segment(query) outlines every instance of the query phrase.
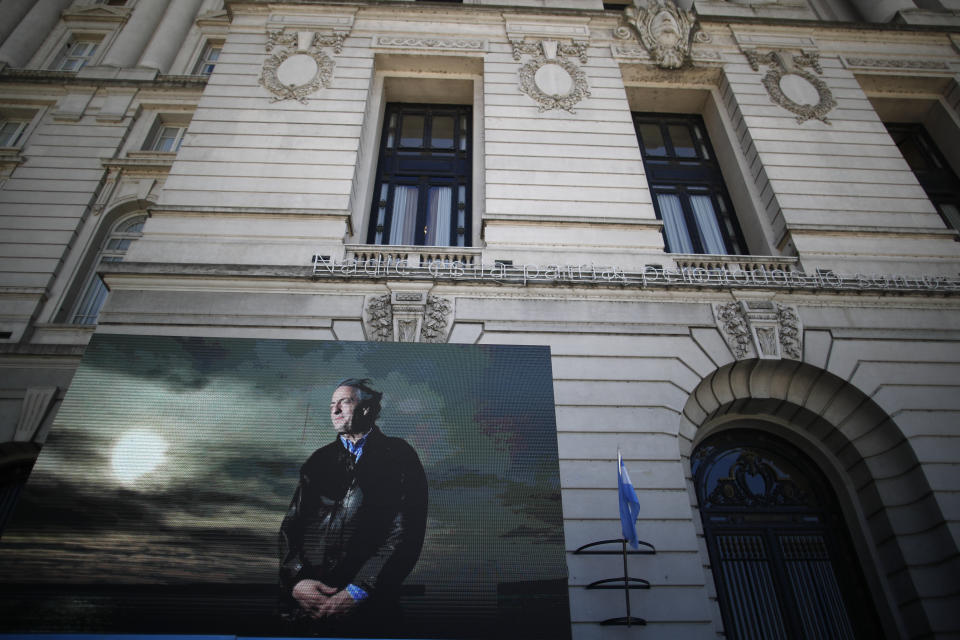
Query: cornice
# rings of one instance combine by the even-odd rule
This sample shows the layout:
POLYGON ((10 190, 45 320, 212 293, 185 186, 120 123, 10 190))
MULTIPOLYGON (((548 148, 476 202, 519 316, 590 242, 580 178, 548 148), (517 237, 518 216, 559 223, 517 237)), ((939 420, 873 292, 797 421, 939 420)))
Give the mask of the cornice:
POLYGON ((287 217, 296 217, 305 216, 313 218, 323 217, 332 219, 349 220, 350 213, 345 211, 336 211, 299 208, 240 207, 204 206, 170 205, 160 203, 149 208, 149 213, 153 215, 171 214, 178 215, 208 215, 212 214, 244 216, 249 215, 263 215, 287 217))
POLYGON ((191 88, 202 89, 208 83, 208 77, 200 75, 160 75, 153 79, 107 78, 78 77, 77 73, 29 69, 12 69, 8 68, 0 71, 0 83, 25 83, 67 85, 72 86, 95 87, 107 86, 112 87, 163 88, 191 88))
POLYGON ((559 287, 581 290, 608 288, 633 291, 671 290, 678 293, 747 291, 751 290, 804 295, 857 296, 863 295, 926 298, 957 298, 960 294, 960 280, 919 276, 844 275, 826 271, 811 274, 780 272, 719 272, 715 274, 703 269, 671 270, 649 265, 641 271, 624 271, 615 267, 602 267, 590 265, 537 267, 535 273, 532 266, 480 265, 435 265, 412 267, 402 264, 361 264, 357 260, 325 266, 208 264, 189 263, 133 262, 104 263, 98 269, 111 289, 162 289, 172 281, 208 281, 283 280, 295 282, 338 283, 352 287, 370 283, 407 282, 444 283, 492 287, 517 286, 526 290, 559 287))
POLYGON ((742 24, 767 27, 804 28, 856 31, 865 31, 917 33, 960 33, 960 26, 946 25, 924 25, 901 23, 880 23, 793 19, 734 16, 698 15, 698 21, 703 24, 726 25, 742 24))
POLYGON ((101 164, 104 168, 111 169, 122 169, 132 171, 168 172, 172 166, 176 157, 176 153, 150 152, 133 152, 126 158, 101 159, 101 164))
POLYGON ((793 232, 812 233, 830 235, 864 235, 888 238, 892 236, 910 237, 927 239, 934 238, 944 239, 954 237, 960 237, 960 232, 950 229, 919 229, 915 227, 890 227, 868 226, 835 225, 825 224, 801 224, 789 223, 786 231, 793 232))
POLYGON ((636 227, 645 227, 654 230, 659 230, 663 225, 663 221, 656 219, 644 219, 598 216, 568 216, 546 215, 514 214, 492 214, 488 213, 483 216, 483 223, 493 222, 498 223, 519 223, 527 225, 536 225, 543 224, 552 226, 561 225, 579 226, 584 225, 614 225, 636 227))

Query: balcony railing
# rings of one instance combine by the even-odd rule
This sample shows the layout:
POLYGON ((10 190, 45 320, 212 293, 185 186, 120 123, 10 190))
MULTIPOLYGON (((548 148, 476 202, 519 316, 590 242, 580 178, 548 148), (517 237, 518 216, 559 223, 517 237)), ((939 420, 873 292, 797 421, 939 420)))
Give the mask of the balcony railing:
POLYGON ((670 254, 680 269, 704 269, 708 271, 748 272, 763 271, 777 271, 790 272, 799 270, 799 260, 795 257, 764 256, 724 255, 685 254, 670 254))
POLYGON ((401 263, 410 268, 435 264, 450 265, 457 263, 467 266, 480 263, 481 250, 477 248, 395 245, 346 245, 346 259, 355 259, 359 262, 378 261, 383 264, 392 264, 401 263))

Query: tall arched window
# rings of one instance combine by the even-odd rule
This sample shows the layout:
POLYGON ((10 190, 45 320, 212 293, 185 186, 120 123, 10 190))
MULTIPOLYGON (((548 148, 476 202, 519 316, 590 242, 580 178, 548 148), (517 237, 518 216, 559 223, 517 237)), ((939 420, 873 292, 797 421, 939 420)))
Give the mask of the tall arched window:
POLYGON ((88 276, 81 295, 71 315, 71 323, 94 325, 108 293, 107 288, 97 273, 101 264, 111 262, 121 262, 129 247, 130 243, 141 235, 146 218, 145 214, 140 213, 122 218, 114 224, 104 241, 88 276))
POLYGON ((706 439, 695 451, 690 461, 727 638, 743 640, 884 638, 836 498, 825 476, 810 458, 790 444, 763 431, 739 429, 722 432, 706 439))

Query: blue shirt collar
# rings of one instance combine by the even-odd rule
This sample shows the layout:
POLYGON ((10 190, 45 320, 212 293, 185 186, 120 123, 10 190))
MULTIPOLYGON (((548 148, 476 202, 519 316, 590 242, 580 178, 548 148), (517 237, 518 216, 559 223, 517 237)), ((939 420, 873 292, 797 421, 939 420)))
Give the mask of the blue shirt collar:
POLYGON ((348 452, 349 452, 354 456, 354 460, 358 461, 362 455, 364 446, 372 430, 371 430, 355 443, 355 444, 349 440, 343 435, 338 436, 341 442, 348 452))

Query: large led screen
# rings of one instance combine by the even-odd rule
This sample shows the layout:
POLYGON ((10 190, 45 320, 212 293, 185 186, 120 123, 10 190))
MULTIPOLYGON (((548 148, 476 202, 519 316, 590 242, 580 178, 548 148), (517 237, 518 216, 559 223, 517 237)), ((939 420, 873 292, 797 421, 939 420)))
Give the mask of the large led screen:
POLYGON ((566 638, 570 635, 550 353, 544 347, 410 344, 96 335, 88 348, 0 544, 0 632, 115 632, 407 638, 566 638))

